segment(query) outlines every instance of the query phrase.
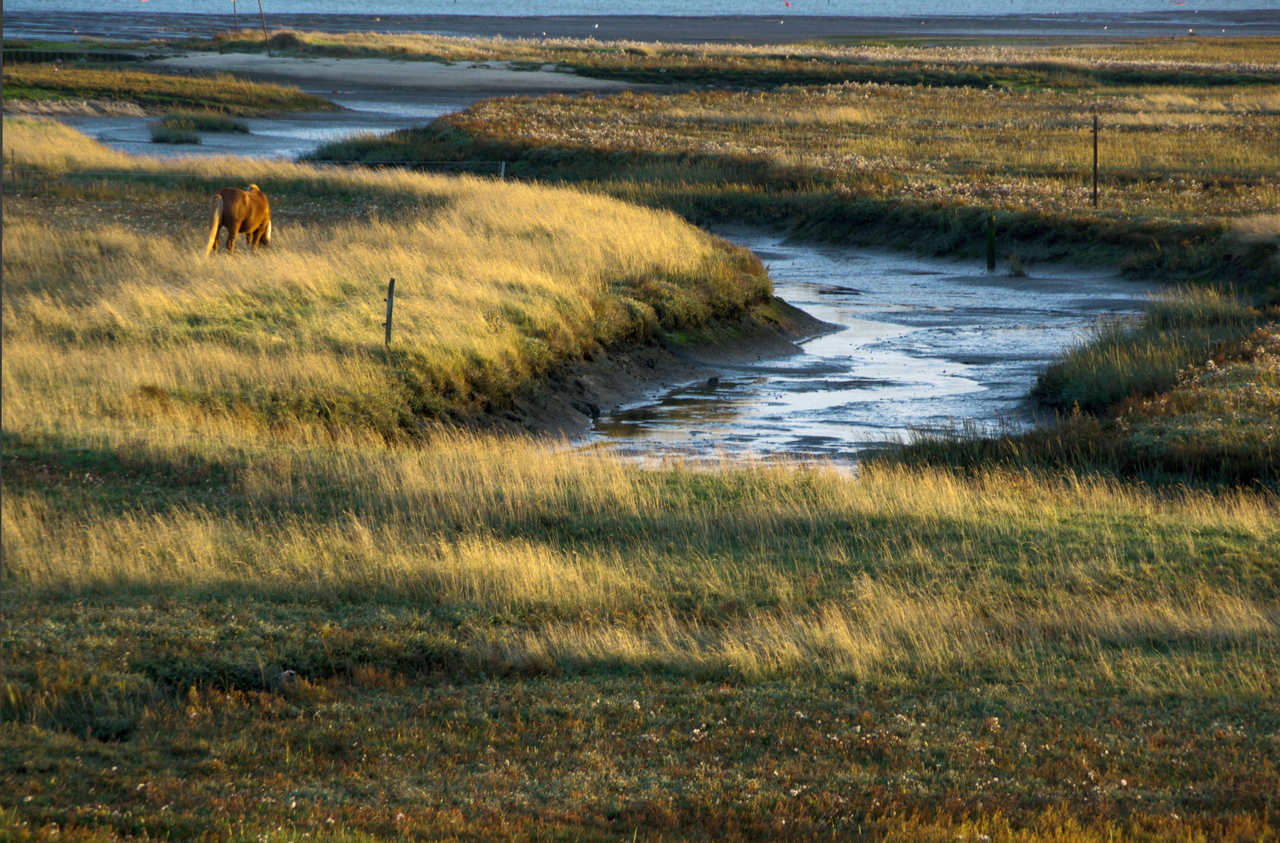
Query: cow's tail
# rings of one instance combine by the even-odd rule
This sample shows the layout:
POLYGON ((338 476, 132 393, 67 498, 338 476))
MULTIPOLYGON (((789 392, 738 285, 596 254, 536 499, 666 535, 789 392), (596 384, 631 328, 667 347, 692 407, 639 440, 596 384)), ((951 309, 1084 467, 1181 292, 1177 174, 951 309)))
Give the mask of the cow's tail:
POLYGON ((219 194, 214 194, 210 201, 211 216, 210 231, 209 237, 206 249, 206 256, 211 254, 217 249, 217 239, 221 223, 223 211, 223 197, 219 194))

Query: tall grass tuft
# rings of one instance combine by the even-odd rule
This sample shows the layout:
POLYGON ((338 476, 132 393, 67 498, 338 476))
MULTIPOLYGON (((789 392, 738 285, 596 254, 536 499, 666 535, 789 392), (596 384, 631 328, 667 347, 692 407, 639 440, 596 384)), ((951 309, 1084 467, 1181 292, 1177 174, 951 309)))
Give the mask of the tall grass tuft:
POLYGON ((233 133, 249 133, 249 126, 244 120, 232 118, 218 112, 206 111, 174 111, 165 116, 154 125, 180 130, 233 133))
POLYGON ((187 144, 201 144, 201 138, 199 133, 193 129, 161 124, 153 124, 150 130, 151 138, 153 143, 187 144))
POLYGON ((1256 328, 1264 320, 1262 313, 1230 294, 1203 288, 1189 288, 1165 294, 1152 303, 1142 318, 1103 321, 1090 335, 1068 350, 1039 376, 1032 394, 1048 406, 1066 411, 1075 408, 1099 414, 1130 396, 1149 396, 1175 386, 1180 371, 1193 364, 1205 362, 1214 346, 1241 338, 1256 328))

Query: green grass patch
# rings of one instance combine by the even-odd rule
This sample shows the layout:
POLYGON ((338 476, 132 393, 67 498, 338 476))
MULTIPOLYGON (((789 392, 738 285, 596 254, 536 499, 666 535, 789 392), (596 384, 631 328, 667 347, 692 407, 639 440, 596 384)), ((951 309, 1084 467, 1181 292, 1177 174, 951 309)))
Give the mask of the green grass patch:
POLYGON ((249 130, 248 124, 243 120, 231 118, 223 114, 215 112, 200 112, 180 111, 168 114, 154 124, 171 129, 204 132, 234 133, 247 134, 249 130))
POLYGON ((201 143, 200 133, 191 129, 156 124, 150 128, 152 143, 187 144, 197 144, 201 143))

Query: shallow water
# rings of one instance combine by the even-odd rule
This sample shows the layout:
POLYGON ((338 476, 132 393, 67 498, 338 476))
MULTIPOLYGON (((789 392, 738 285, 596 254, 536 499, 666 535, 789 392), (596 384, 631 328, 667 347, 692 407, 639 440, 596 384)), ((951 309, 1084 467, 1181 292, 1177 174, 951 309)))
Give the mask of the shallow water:
POLYGON ((431 103, 405 103, 402 97, 375 98, 367 92, 346 93, 325 91, 323 96, 347 110, 340 112, 307 113, 266 119, 248 118, 242 120, 249 126, 249 134, 203 132, 199 144, 160 144, 151 142, 151 125, 158 119, 123 116, 58 116, 58 120, 115 149, 136 155, 159 157, 206 157, 228 155, 292 161, 323 145, 366 133, 383 134, 402 128, 424 124, 437 117, 458 110, 466 105, 431 103))
POLYGON ((912 429, 945 428, 970 422, 991 430, 1032 424, 1035 413, 1026 397, 1039 371, 1102 317, 1135 312, 1146 302, 1151 289, 1111 273, 1064 267, 1032 267, 1023 279, 988 273, 985 266, 879 251, 787 242, 782 235, 752 231, 730 231, 725 236, 756 251, 769 268, 779 297, 837 328, 803 343, 801 355, 719 368, 718 382, 700 381, 600 418, 589 437, 590 444, 631 454, 742 455, 844 459, 907 437, 912 429))

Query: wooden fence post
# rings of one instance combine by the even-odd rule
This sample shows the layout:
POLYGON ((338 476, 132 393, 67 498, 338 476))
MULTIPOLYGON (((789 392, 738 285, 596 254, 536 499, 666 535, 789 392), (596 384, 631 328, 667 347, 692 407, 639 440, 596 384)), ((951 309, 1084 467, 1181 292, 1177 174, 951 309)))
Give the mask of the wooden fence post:
POLYGON ((1094 208, 1098 208, 1098 135, 1099 129, 1097 112, 1095 108, 1093 115, 1093 186, 1092 203, 1094 208))
POLYGON ((263 10, 261 0, 259 1, 260 14, 268 58, 272 57, 265 20, 265 14, 263 10))
POLYGON ((994 272, 996 264, 996 244, 995 221, 994 215, 990 215, 988 223, 987 236, 987 267, 989 272, 994 272))
POLYGON ((393 277, 389 282, 386 300, 387 305, 386 310, 385 332, 384 345, 389 347, 391 337, 393 313, 395 284, 395 280, 393 277))

